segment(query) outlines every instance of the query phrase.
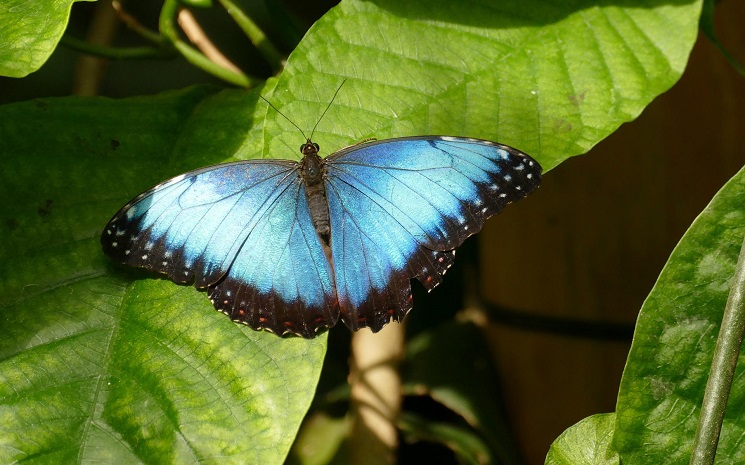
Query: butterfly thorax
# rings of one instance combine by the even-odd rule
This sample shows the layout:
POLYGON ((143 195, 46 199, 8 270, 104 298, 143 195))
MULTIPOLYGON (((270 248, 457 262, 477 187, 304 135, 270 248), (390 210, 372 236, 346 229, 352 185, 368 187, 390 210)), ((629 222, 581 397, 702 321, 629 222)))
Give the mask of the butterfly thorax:
POLYGON ((325 167, 323 160, 318 154, 319 146, 307 139, 307 142, 301 146, 301 153, 304 155, 301 163, 301 177, 305 183, 307 199, 311 217, 316 231, 327 246, 329 245, 330 231, 329 212, 324 181, 325 167))

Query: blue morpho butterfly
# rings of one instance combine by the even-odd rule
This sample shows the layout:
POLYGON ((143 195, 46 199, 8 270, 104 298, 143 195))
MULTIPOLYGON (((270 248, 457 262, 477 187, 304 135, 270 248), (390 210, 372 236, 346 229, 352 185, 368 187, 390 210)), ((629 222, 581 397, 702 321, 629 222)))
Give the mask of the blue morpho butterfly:
POLYGON ((437 286, 454 259, 455 250, 469 236, 479 231, 486 219, 538 188, 542 169, 531 157, 511 147, 484 140, 443 136, 415 136, 360 143, 320 158, 318 145, 308 138, 301 148, 301 161, 269 159, 233 162, 197 169, 164 182, 130 200, 106 225, 101 240, 104 252, 119 262, 162 273, 177 283, 191 283, 207 292, 216 309, 257 330, 264 329, 280 335, 294 334, 309 338, 341 319, 352 331, 367 326, 375 333, 391 320, 401 321, 412 307, 411 278, 417 278, 428 291, 437 286))

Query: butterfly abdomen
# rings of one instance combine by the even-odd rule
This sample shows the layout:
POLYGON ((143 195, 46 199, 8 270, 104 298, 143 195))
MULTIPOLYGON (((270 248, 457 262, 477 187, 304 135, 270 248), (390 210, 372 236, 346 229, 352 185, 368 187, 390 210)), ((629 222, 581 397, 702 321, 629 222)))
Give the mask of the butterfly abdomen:
POLYGON ((318 146, 309 142, 302 147, 303 157, 301 172, 301 176, 306 187, 306 196, 311 217, 315 229, 327 247, 329 244, 330 224, 328 204, 323 179, 325 172, 325 167, 323 161, 317 154, 318 146))

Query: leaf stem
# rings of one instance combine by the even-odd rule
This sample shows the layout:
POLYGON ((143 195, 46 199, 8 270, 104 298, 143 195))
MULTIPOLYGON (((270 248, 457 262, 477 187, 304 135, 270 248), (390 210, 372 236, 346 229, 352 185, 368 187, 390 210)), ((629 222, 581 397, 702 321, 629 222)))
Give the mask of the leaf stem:
POLYGON ((160 49, 148 46, 140 47, 110 47, 91 43, 66 34, 61 39, 61 43, 66 46, 77 51, 91 55, 115 60, 153 58, 165 58, 172 57, 174 53, 165 49, 160 49))
POLYGON ((745 331, 745 238, 744 238, 731 287, 714 353, 711 370, 707 384, 690 462, 690 465, 709 465, 714 463, 720 434, 727 403, 745 331))
POLYGON ((219 0, 227 12, 234 20, 270 65, 275 72, 280 71, 283 65, 283 59, 282 55, 276 47, 269 40, 266 35, 252 19, 244 12, 231 0, 219 0))

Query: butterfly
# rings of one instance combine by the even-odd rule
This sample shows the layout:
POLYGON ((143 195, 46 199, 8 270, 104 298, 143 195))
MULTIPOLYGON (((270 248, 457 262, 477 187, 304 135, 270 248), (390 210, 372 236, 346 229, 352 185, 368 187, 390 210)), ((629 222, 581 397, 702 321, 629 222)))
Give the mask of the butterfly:
POLYGON ((321 159, 318 146, 309 137, 301 147, 301 161, 267 159, 233 162, 197 169, 166 181, 130 200, 107 224, 100 239, 105 253, 118 262, 164 274, 177 283, 191 283, 206 291, 215 308, 239 323, 280 335, 292 334, 310 338, 341 320, 353 331, 367 326, 375 333, 391 320, 401 321, 412 308, 411 279, 416 278, 429 291, 439 284, 454 258, 455 250, 466 238, 480 230, 486 219, 538 188, 542 169, 533 158, 511 147, 484 140, 442 136, 415 136, 367 142, 345 148, 321 159))

